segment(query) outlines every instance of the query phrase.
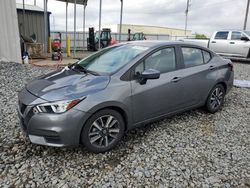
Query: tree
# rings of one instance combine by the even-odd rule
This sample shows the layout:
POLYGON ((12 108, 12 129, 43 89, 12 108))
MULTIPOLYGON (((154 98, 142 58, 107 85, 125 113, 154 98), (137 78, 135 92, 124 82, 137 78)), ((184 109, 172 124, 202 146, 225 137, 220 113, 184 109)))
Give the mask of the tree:
POLYGON ((202 34, 195 33, 195 38, 198 39, 206 39, 208 37, 206 35, 202 34))

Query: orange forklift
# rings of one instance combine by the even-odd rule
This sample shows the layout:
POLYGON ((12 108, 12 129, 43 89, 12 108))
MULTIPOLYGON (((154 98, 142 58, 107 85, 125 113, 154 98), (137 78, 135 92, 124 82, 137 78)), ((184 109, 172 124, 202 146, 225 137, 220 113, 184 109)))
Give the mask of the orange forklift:
POLYGON ((99 37, 99 32, 94 33, 94 28, 92 27, 93 28, 89 28, 89 38, 87 38, 87 50, 90 51, 97 51, 99 48, 99 39, 100 41, 100 47, 101 49, 112 45, 117 44, 117 41, 111 37, 111 30, 108 28, 106 28, 102 29, 100 36, 100 40, 99 37))

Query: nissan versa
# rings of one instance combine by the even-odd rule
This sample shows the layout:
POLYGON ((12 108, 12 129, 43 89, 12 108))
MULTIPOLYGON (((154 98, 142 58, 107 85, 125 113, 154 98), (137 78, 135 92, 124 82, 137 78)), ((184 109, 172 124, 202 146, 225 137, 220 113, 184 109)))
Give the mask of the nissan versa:
POLYGON ((181 112, 199 107, 205 106, 209 112, 214 113, 222 107, 225 95, 232 88, 234 73, 232 64, 230 60, 223 59, 208 49, 183 42, 167 42, 143 41, 137 42, 122 43, 102 50, 88 57, 62 69, 37 78, 25 86, 18 96, 18 112, 22 129, 25 134, 32 143, 51 146, 74 146, 82 144, 89 150, 96 153, 108 151, 119 142, 126 131, 142 124, 148 123, 181 112))

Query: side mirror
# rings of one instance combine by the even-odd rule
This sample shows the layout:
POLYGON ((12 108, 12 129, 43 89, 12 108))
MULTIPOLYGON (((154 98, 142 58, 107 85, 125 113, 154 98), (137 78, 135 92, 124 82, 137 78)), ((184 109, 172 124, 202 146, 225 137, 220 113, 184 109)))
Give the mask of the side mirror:
POLYGON ((241 40, 245 41, 249 41, 249 38, 245 36, 244 36, 240 38, 242 39, 241 40))
POLYGON ((139 82, 141 85, 146 84, 146 83, 148 79, 159 79, 160 77, 160 71, 153 69, 149 69, 144 71, 143 71, 141 75, 139 77, 139 82))

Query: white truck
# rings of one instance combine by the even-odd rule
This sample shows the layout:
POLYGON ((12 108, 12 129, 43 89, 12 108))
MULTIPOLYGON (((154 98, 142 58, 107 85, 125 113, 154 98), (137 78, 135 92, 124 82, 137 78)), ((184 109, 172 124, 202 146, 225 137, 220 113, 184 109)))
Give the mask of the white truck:
POLYGON ((250 60, 250 31, 244 31, 234 30, 228 31, 224 30, 226 31, 215 31, 210 39, 183 39, 183 41, 193 43, 210 49, 220 55, 234 60, 250 60))

